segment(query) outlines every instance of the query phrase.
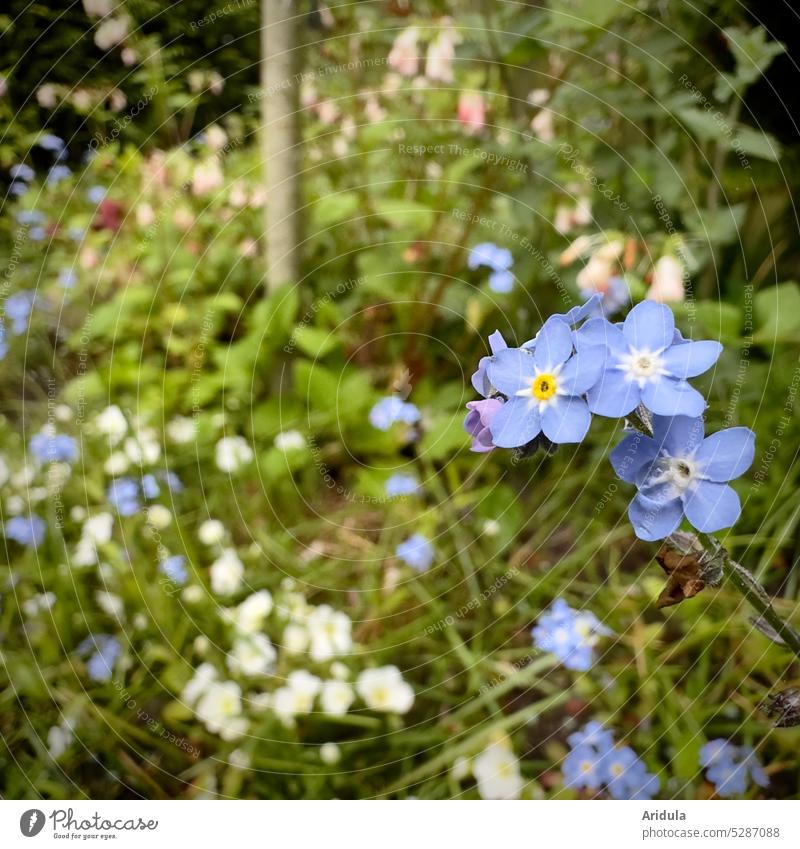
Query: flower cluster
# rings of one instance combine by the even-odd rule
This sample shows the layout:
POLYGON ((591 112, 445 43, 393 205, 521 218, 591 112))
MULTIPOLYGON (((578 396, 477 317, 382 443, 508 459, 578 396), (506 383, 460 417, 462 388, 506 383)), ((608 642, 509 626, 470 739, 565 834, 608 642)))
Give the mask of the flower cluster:
POLYGON ((535 646, 543 651, 554 653, 569 670, 586 671, 591 667, 594 659, 594 648, 602 636, 608 636, 613 633, 601 624, 594 614, 588 611, 575 611, 562 599, 556 599, 548 611, 542 614, 531 632, 535 646))
POLYGON ((573 789, 598 791, 605 787, 611 796, 616 799, 650 800, 658 791, 661 785, 658 777, 648 772, 646 766, 628 746, 615 746, 613 733, 597 722, 591 721, 579 731, 569 735, 568 739, 571 749, 564 762, 563 768, 565 785, 573 789))
POLYGON ((511 270, 513 259, 511 252, 507 249, 499 247, 490 241, 476 245, 471 251, 468 258, 468 268, 473 269, 480 267, 488 267, 491 271, 488 282, 491 290, 497 293, 507 293, 511 291, 514 285, 514 276, 511 270))
POLYGON ((713 368, 723 349, 716 341, 693 341, 682 338, 669 308, 650 299, 636 305, 619 325, 594 315, 609 295, 597 291, 580 307, 549 318, 535 337, 518 348, 509 347, 498 332, 489 337, 491 354, 481 360, 471 382, 484 400, 469 402, 464 428, 472 438, 472 451, 487 452, 498 447, 530 451, 541 445, 581 442, 588 432, 593 414, 620 419, 634 414, 651 425, 652 433, 630 432, 614 450, 610 460, 619 477, 639 489, 628 511, 637 537, 648 540, 662 539, 677 529, 684 515, 697 530, 710 533, 730 526, 740 517, 741 505, 729 482, 744 473, 753 460, 755 435, 745 427, 730 428, 704 438, 705 399, 688 381, 713 368))
POLYGON ((726 740, 718 738, 710 741, 701 748, 699 755, 700 765, 706 769, 706 778, 715 784, 716 793, 722 797, 745 794, 749 779, 760 787, 765 788, 769 785, 769 780, 752 748, 747 746, 738 746, 726 740))

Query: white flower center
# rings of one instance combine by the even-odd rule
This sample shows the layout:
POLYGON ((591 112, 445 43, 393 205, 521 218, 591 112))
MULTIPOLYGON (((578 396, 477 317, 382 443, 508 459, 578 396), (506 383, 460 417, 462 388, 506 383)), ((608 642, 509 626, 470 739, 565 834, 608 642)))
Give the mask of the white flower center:
POLYGON ((647 481, 648 486, 667 484, 672 486, 676 496, 680 496, 702 476, 698 467, 694 460, 686 457, 682 458, 664 457, 657 464, 658 471, 647 481))
POLYGON ((647 382, 664 374, 663 361, 660 351, 651 351, 647 349, 636 350, 631 348, 627 353, 621 356, 617 368, 625 372, 628 380, 637 381, 641 387, 647 382))

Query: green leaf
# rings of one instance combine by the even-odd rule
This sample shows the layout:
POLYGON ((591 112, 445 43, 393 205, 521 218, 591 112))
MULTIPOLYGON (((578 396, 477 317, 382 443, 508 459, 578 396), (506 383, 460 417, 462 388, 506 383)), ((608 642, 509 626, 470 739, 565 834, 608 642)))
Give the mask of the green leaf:
POLYGON ((740 308, 732 304, 715 301, 701 301, 696 303, 687 302, 682 305, 681 311, 685 319, 683 324, 688 327, 690 337, 700 338, 704 335, 708 338, 719 339, 726 342, 733 342, 740 339, 743 315, 740 308), (692 325, 695 321, 704 334, 692 333, 692 325))
POLYGON ((687 216, 687 220, 693 233, 702 241, 717 245, 723 245, 731 242, 738 236, 746 211, 746 204, 740 204, 715 210, 698 210, 687 216))
POLYGON ((310 326, 298 325, 292 336, 292 341, 301 351, 314 359, 324 357, 341 343, 335 332, 310 326))
POLYGON ((755 313, 759 327, 753 338, 757 343, 767 343, 796 342, 800 341, 800 286, 795 282, 786 282, 757 293, 754 299, 755 313))
POLYGON ((463 428, 463 415, 460 410, 457 414, 438 417, 426 431, 419 444, 419 453, 429 459, 434 461, 449 457, 460 448, 468 446, 468 439, 463 428))
POLYGON ((379 216, 388 220, 392 226, 406 230, 416 234, 427 233, 432 227, 435 217, 433 210, 422 204, 401 199, 383 199, 375 202, 375 211, 379 216))
POLYGON ((781 154, 781 148, 779 142, 773 136, 750 127, 743 125, 738 125, 731 145, 733 149, 769 161, 777 162, 781 154))
POLYGON ((311 219, 312 227, 318 230, 322 230, 352 218, 359 208, 360 204, 359 196, 354 192, 341 192, 327 195, 319 199, 311 208, 311 219))

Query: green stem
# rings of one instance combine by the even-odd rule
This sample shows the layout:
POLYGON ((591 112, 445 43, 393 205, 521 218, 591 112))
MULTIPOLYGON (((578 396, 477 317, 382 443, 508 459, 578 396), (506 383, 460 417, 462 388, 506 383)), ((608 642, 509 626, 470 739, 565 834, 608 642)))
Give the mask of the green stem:
POLYGON ((714 540, 701 533, 699 537, 706 548, 710 548, 712 556, 719 557, 722 566, 723 574, 738 591, 755 609, 777 634, 786 646, 788 646, 800 660, 800 636, 791 625, 783 620, 775 610, 767 592, 750 571, 731 558, 727 550, 714 540))

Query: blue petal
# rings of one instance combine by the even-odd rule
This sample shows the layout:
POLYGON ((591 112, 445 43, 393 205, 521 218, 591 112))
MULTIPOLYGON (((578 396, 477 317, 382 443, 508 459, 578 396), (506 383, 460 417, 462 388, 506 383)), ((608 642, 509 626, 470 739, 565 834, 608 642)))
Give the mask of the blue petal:
POLYGON ((663 353, 663 359, 667 372, 677 378, 684 379, 697 376, 705 372, 715 364, 722 351, 722 345, 715 341, 700 341, 694 342, 688 341, 672 346, 663 353))
POLYGON ((529 406, 528 398, 512 397, 494 416, 490 425, 493 443, 498 447, 511 448, 524 445, 536 437, 541 431, 540 415, 536 406, 529 406))
POLYGON ((741 510, 740 500, 736 492, 727 484, 701 480, 696 485, 692 491, 684 495, 684 507, 686 515, 691 524, 699 531, 709 533, 732 526, 740 516, 741 510))
POLYGON ((537 368, 543 371, 549 371, 565 362, 572 353, 573 348, 572 335, 568 325, 558 316, 554 316, 546 321, 536 338, 536 344, 534 358, 537 368))
POLYGON ((534 358, 529 354, 517 348, 508 348, 497 352, 492 358, 487 367, 487 372, 490 383, 498 390, 510 398, 516 394, 520 389, 529 388, 531 382, 536 373, 534 358))
POLYGON ((623 332, 630 345, 637 349, 646 349, 652 351, 660 351, 671 345, 674 338, 674 318, 670 309, 662 304, 648 300, 640 303, 632 309, 626 318, 623 325, 623 332))
POLYGON ((578 345, 604 345, 613 351, 625 352, 628 346, 621 330, 603 318, 594 318, 589 320, 575 332, 576 341, 578 345))
POLYGON ((658 454, 658 447, 654 440, 640 433, 636 433, 626 436, 610 453, 610 461, 618 477, 628 483, 636 483, 637 473, 647 464, 651 464, 658 454))
POLYGON ((559 387, 564 389, 568 395, 583 395, 598 382, 603 371, 606 359, 607 349, 603 346, 593 346, 589 347, 582 347, 569 359, 560 373, 558 379, 559 387))
POLYGON ((726 482, 737 478, 749 468, 754 458, 755 434, 750 429, 743 427, 736 427, 714 433, 705 440, 695 456, 701 467, 702 473, 713 481, 726 482))
POLYGON ((678 381, 668 376, 662 376, 656 380, 648 381, 642 390, 641 397, 647 408, 657 415, 666 416, 682 416, 697 417, 702 415, 706 407, 706 403, 702 395, 685 381, 678 381))
POLYGON ((612 368, 604 371, 598 381, 588 392, 587 397, 590 409, 593 413, 614 418, 626 415, 636 408, 641 400, 641 390, 636 382, 627 380, 622 372, 612 368))
POLYGON ((556 444, 581 442, 588 431, 591 420, 591 415, 585 400, 575 397, 561 398, 554 404, 548 405, 541 414, 541 421, 542 429, 546 437, 556 444))
POLYGON ((506 349, 508 346, 502 334, 499 330, 497 330, 488 337, 489 346, 493 354, 495 354, 502 350, 506 349))
POLYGON ((692 452, 703 442, 704 430, 704 422, 702 417, 693 417, 680 415, 672 417, 655 415, 653 419, 654 440, 658 448, 663 448, 671 457, 686 457, 692 452))
POLYGON ((637 537, 647 541, 655 541, 664 538, 676 530, 684 513, 679 499, 663 503, 652 501, 639 493, 630 504, 628 514, 637 537))

